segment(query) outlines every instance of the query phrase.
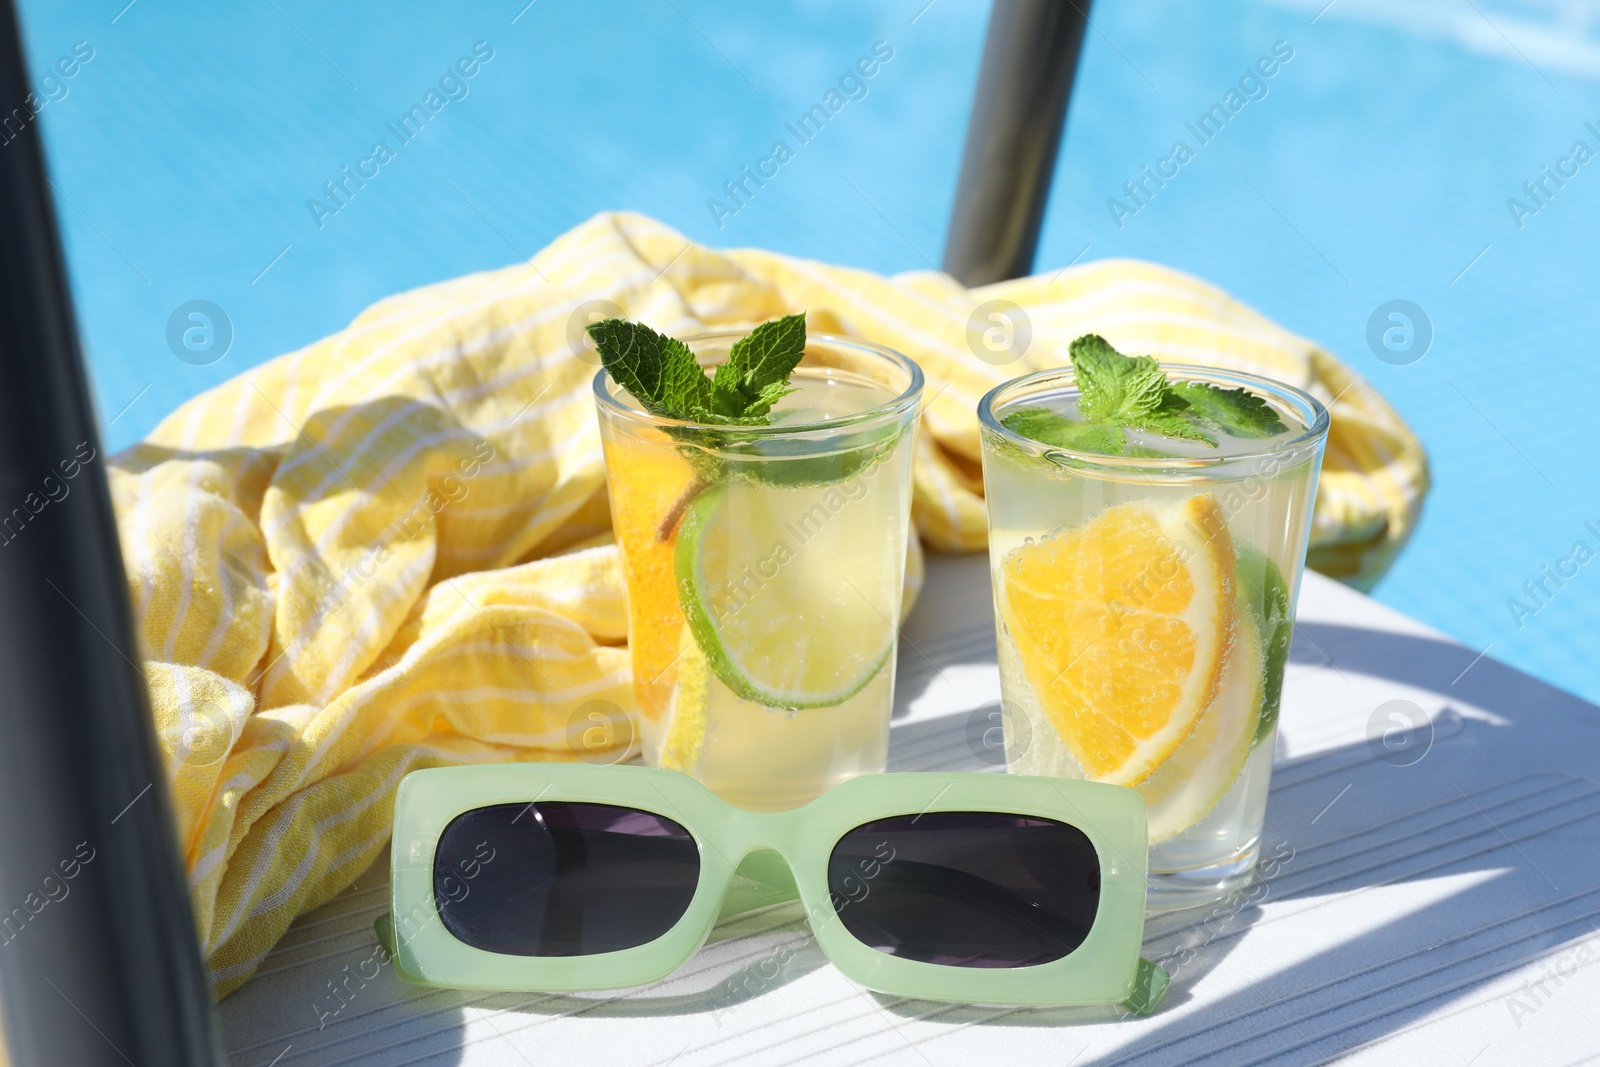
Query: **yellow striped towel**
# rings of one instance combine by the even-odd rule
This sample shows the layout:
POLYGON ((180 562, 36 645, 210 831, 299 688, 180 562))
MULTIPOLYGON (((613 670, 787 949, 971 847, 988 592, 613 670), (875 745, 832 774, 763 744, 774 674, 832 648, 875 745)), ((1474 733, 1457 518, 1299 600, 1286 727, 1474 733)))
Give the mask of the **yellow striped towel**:
POLYGON ((158 728, 164 741, 200 937, 218 997, 242 984, 295 916, 330 899, 367 867, 386 843, 396 785, 409 769, 442 764, 571 757, 573 732, 592 728, 596 706, 633 710, 623 590, 612 542, 591 388, 595 366, 581 355, 573 316, 599 300, 671 334, 758 322, 804 308, 812 330, 859 335, 909 353, 930 379, 915 481, 915 522, 923 542, 936 550, 980 550, 986 541, 974 404, 997 381, 1063 362, 1070 339, 1095 330, 1126 351, 1258 371, 1309 389, 1333 407, 1334 423, 1312 535, 1314 564, 1358 584, 1373 581, 1412 529, 1427 483, 1420 444, 1373 390, 1331 356, 1195 279, 1149 263, 1107 260, 971 292, 930 271, 889 278, 758 251, 714 252, 640 215, 602 214, 565 234, 527 263, 453 280, 379 302, 337 334, 251 370, 181 406, 144 442, 114 458, 112 483, 158 728), (1033 342, 1019 362, 991 367, 968 350, 968 320, 983 300, 1011 300, 1030 316, 1033 342))

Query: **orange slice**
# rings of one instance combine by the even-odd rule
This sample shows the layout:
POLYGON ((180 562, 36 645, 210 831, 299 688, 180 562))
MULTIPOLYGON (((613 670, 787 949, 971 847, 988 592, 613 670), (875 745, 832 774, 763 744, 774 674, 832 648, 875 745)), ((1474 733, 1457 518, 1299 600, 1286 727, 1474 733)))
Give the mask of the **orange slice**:
POLYGON ((1216 694, 1234 630, 1233 549, 1224 514, 1212 495, 1198 495, 1164 511, 1136 501, 1112 506, 1082 526, 1064 529, 1007 553, 1001 564, 1001 615, 1035 698, 1068 749, 1091 780, 1134 786, 1148 778, 1191 733, 1216 694))
POLYGON ((692 469, 670 444, 612 439, 605 444, 614 532, 622 554, 629 610, 629 640, 636 698, 644 715, 657 722, 664 718, 676 681, 675 663, 685 622, 679 603, 675 573, 676 528, 665 541, 658 536, 662 521, 695 478, 692 469))

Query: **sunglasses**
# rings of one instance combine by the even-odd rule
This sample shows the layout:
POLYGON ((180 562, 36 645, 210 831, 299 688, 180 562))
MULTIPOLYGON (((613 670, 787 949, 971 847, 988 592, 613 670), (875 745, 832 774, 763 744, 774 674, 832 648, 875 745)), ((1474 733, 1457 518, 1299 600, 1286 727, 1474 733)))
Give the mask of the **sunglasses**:
POLYGON ((568 992, 632 987, 664 979, 699 950, 719 918, 799 898, 820 948, 841 973, 873 991, 922 999, 1014 1005, 1124 1004, 1139 1015, 1154 1011, 1168 988, 1167 972, 1140 957, 1146 877, 1145 803, 1132 789, 1073 780, 989 773, 902 773, 857 776, 796 811, 758 813, 734 808, 685 774, 638 767, 527 763, 420 770, 404 778, 395 804, 391 913, 379 920, 379 934, 402 979, 428 985, 505 991, 568 992))

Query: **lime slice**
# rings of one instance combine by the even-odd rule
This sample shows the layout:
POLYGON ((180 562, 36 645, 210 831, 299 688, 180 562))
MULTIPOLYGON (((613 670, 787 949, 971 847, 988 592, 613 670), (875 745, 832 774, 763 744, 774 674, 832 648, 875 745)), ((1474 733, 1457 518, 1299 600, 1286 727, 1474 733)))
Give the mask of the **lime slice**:
POLYGON ((1279 716, 1283 677, 1292 641, 1293 629, 1288 587, 1277 565, 1260 550, 1239 542, 1237 572, 1239 597, 1256 623, 1265 645, 1264 691, 1261 711, 1254 740, 1258 744, 1269 735, 1279 716))
POLYGON ((779 488, 833 485, 862 473, 897 446, 901 424, 892 422, 862 430, 829 436, 825 441, 774 439, 762 434, 743 433, 737 428, 671 427, 667 432, 685 445, 680 451, 702 481, 714 484, 733 479, 779 488))
POLYGON ((1253 746, 1262 702, 1263 672, 1263 646, 1251 612, 1240 606, 1234 640, 1225 658, 1219 689, 1191 732, 1149 778, 1135 787, 1146 800, 1150 844, 1156 844, 1178 835, 1208 815, 1236 781, 1253 746))
POLYGON ((879 509, 865 505, 871 496, 851 500, 841 485, 811 485, 780 488, 734 479, 706 490, 689 506, 679 530, 675 563, 680 603, 699 650, 716 676, 737 696, 771 708, 798 709, 836 706, 860 691, 882 669, 893 646, 899 575, 881 564, 869 546, 884 537, 879 509), (856 567, 843 554, 852 544, 861 561, 856 567))

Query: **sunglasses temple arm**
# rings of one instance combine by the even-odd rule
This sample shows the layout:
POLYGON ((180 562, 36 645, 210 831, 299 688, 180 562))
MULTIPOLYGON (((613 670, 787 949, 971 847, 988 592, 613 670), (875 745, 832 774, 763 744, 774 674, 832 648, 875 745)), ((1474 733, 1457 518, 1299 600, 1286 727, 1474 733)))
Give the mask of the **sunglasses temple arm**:
POLYGON ((383 911, 374 922, 374 931, 381 946, 391 959, 396 955, 396 944, 394 939, 392 917, 388 911, 383 911))
POLYGON ((1157 1009, 1165 998, 1170 982, 1170 976, 1163 968, 1141 957, 1138 962, 1133 988, 1122 1004, 1130 1011, 1138 1015, 1149 1015, 1157 1009))

